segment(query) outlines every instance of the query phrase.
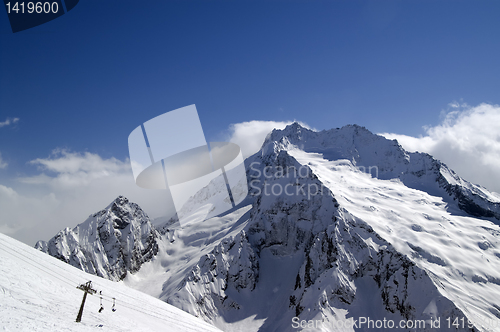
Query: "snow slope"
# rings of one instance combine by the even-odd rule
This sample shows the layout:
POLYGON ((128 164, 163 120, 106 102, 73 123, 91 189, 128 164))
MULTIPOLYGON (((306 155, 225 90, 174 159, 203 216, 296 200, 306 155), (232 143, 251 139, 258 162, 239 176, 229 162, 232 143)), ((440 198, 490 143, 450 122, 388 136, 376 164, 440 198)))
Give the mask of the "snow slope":
POLYGON ((131 289, 120 283, 109 281, 82 271, 0 233, 0 331, 131 331, 135 332, 142 331, 219 331, 218 329, 166 303, 138 291, 131 289), (86 304, 81 323, 75 321, 84 292, 75 287, 90 280, 94 288, 102 292, 104 309, 103 313, 97 313, 100 306, 98 295, 87 296, 86 304), (116 312, 111 312, 112 297, 116 298, 116 312))

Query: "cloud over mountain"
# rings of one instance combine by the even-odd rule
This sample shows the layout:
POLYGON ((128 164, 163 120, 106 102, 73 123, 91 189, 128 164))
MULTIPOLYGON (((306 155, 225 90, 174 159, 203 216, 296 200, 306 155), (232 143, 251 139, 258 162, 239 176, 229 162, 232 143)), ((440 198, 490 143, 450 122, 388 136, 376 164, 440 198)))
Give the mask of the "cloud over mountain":
POLYGON ((396 139, 407 150, 425 152, 430 154, 446 163, 466 179, 472 182, 478 183, 496 192, 500 192, 500 105, 483 104, 473 107, 455 102, 449 105, 449 109, 443 113, 442 122, 436 126, 425 127, 426 136, 416 137, 392 133, 382 133, 381 135, 391 139, 396 139))
POLYGON ((133 177, 128 159, 123 161, 113 158, 106 159, 96 154, 88 152, 82 153, 56 149, 50 156, 33 160, 29 163, 37 166, 39 171, 36 175, 16 178, 17 184, 10 186, 0 185, 0 232, 7 234, 30 244, 35 242, 39 239, 48 239, 56 230, 66 227, 76 225, 82 218, 102 208, 102 202, 110 201, 122 194, 130 197, 145 207, 151 216, 160 216, 170 213, 167 195, 165 191, 143 189, 136 186, 133 177))

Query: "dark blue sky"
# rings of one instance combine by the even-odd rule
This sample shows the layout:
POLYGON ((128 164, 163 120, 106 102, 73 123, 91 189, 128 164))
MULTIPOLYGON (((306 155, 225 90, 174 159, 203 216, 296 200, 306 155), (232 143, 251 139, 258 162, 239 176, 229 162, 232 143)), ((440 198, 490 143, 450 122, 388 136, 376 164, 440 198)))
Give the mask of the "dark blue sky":
POLYGON ((176 1, 82 0, 72 11, 49 23, 15 34, 10 31, 6 11, 0 14, 0 123, 10 117, 21 119, 16 125, 0 128, 0 152, 9 165, 0 178, 29 171, 28 160, 47 157, 55 147, 97 153, 106 158, 113 156, 122 160, 128 156, 127 137, 136 126, 162 113, 195 103, 208 140, 221 139, 229 124, 253 120, 300 120, 318 129, 327 129, 353 123, 363 125, 374 132, 393 132, 410 135, 423 133, 422 126, 438 124, 439 114, 450 102, 462 99, 473 106, 482 102, 500 103, 500 1, 176 1))

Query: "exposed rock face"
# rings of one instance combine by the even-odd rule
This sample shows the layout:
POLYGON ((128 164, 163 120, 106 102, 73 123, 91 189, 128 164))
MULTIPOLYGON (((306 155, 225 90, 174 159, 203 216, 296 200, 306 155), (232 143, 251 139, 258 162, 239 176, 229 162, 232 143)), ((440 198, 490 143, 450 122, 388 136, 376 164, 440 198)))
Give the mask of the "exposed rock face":
POLYGON ((67 228, 61 231, 47 242, 41 240, 36 244, 36 248, 72 265, 86 272, 112 280, 121 280, 130 272, 137 272, 143 263, 149 261, 158 251, 158 242, 159 234, 151 224, 148 216, 137 204, 129 202, 127 198, 120 196, 105 209, 90 216, 86 221, 72 229, 67 228))
POLYGON ((189 306, 196 309, 195 315, 213 319, 217 318, 218 308, 229 308, 240 309, 239 305, 235 302, 229 299, 225 291, 229 287, 238 291, 244 289, 249 291, 253 290, 258 282, 258 277, 259 265, 258 259, 249 243, 246 233, 243 231, 234 238, 231 237, 223 239, 210 253, 203 256, 181 283, 180 288, 190 293, 189 297, 181 297, 174 295, 169 301, 182 306, 184 301, 189 301, 189 306))

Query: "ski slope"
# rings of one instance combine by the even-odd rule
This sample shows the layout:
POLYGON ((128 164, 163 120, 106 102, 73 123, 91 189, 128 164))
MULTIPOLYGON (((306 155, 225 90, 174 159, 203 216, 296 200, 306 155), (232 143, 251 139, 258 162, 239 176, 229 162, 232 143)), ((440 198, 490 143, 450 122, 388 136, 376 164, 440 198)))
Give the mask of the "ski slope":
POLYGON ((211 325, 181 310, 150 296, 127 287, 122 283, 117 283, 88 274, 5 235, 0 233, 0 331, 135 331, 167 331, 171 332, 202 331, 221 331, 211 325), (75 287, 90 280, 99 294, 88 295, 81 323, 75 322, 84 292, 75 287), (103 311, 98 313, 100 306, 99 292, 102 292, 103 311), (116 299, 116 311, 112 312, 112 298, 116 299))

